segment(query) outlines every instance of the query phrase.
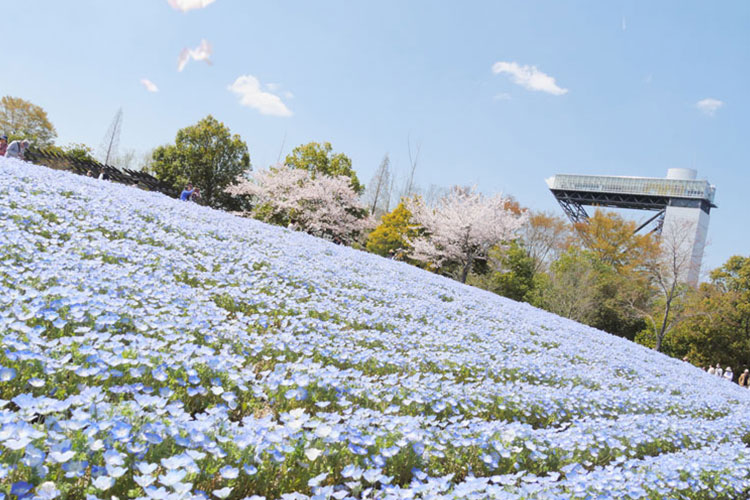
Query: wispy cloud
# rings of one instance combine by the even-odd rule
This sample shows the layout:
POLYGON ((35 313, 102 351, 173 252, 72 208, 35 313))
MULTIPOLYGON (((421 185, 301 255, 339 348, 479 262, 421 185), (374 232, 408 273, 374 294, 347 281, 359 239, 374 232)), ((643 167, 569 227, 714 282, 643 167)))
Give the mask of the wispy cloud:
POLYGON ((158 92, 159 90, 157 86, 154 83, 147 79, 144 78, 140 80, 140 83, 145 87, 147 91, 152 92, 158 92))
POLYGON ((695 105, 700 111, 709 116, 714 116, 717 111, 724 106, 724 102, 720 100, 712 98, 707 98, 697 102, 695 105))
POLYGON ((621 28, 622 26, 622 31, 626 31, 627 28, 626 19, 624 15, 622 18, 621 28))
POLYGON ((204 61, 208 64, 211 65, 210 57, 212 53, 212 47, 204 38, 196 49, 192 49, 184 48, 181 52, 178 58, 178 71, 182 71, 190 59, 197 61, 204 61))
POLYGON ((524 65, 522 66, 515 62, 504 62, 500 61, 495 63, 492 67, 493 74, 498 74, 507 73, 513 82, 529 90, 540 91, 556 95, 565 95, 569 90, 562 88, 557 85, 554 78, 540 71, 536 66, 524 65))
POLYGON ((184 12, 191 10, 203 8, 209 5, 216 0, 168 0, 169 5, 176 10, 184 12))
POLYGON ((261 89, 261 85, 257 78, 251 75, 244 75, 237 78, 234 83, 227 88, 240 97, 240 104, 254 109, 265 115, 269 115, 287 117, 293 114, 289 108, 284 103, 279 96, 261 89))
POLYGON ((493 96, 493 100, 496 101, 510 100, 512 96, 508 93, 500 93, 493 96))

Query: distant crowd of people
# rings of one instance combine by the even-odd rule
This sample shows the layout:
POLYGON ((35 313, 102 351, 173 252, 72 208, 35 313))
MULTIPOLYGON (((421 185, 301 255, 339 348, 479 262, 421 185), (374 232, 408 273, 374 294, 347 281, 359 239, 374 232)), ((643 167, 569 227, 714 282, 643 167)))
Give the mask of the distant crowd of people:
POLYGON ((4 134, 0 136, 0 156, 4 156, 10 158, 24 159, 24 154, 30 145, 30 141, 26 139, 20 140, 15 140, 9 143, 7 135, 4 134))
MULTIPOLYGON (((723 370, 718 362, 715 367, 710 366, 703 368, 708 374, 720 377, 733 382, 734 374, 732 368, 728 366, 723 370)), ((750 388, 750 369, 745 369, 743 373, 739 377, 737 382, 740 386, 750 388)))

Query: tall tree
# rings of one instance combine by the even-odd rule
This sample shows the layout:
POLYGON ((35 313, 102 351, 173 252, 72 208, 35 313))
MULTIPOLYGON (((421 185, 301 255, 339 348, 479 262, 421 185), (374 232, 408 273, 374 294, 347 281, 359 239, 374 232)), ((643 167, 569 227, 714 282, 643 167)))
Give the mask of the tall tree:
POLYGON ((402 200, 393 211, 382 216, 381 222, 368 236, 366 243, 366 249, 371 252, 385 257, 392 256, 400 260, 404 259, 411 250, 409 240, 415 238, 418 233, 418 226, 412 220, 412 215, 406 207, 405 203, 402 200))
POLYGON ((309 171, 313 177, 318 174, 322 174, 330 176, 338 176, 342 175, 349 178, 353 189, 359 194, 363 193, 364 187, 360 183, 355 172, 352 167, 352 160, 343 153, 333 153, 331 144, 327 141, 322 144, 315 142, 310 143, 298 146, 285 158, 285 164, 291 167, 309 171))
MULTIPOLYGON (((750 257, 733 256, 719 268, 710 273, 710 282, 701 284, 697 290, 688 289, 687 293, 677 300, 679 308, 689 311, 664 339, 662 346, 663 352, 681 358, 687 356, 692 363, 705 367, 719 363, 723 366, 732 366, 736 372, 750 366, 750 257)), ((655 345, 656 339, 652 331, 646 331, 639 338, 640 342, 651 346, 655 345)))
POLYGON ((467 283, 517 301, 530 301, 535 284, 534 261, 523 246, 517 241, 513 241, 507 248, 494 247, 488 252, 487 265, 488 271, 482 274, 470 273, 467 283))
POLYGON ((655 259, 651 259, 646 262, 647 271, 659 295, 654 315, 647 312, 643 315, 649 320, 655 333, 655 342, 654 349, 660 352, 665 337, 683 312, 684 308, 674 308, 674 306, 690 287, 685 281, 692 262, 692 242, 690 238, 691 223, 673 221, 664 225, 658 241, 659 245, 659 253, 655 259))
POLYGON ((114 160, 118 155, 118 151, 119 143, 123 120, 123 112, 121 107, 116 113, 103 139, 99 149, 99 159, 106 165, 111 165, 114 160))
POLYGON ((595 260, 597 277, 595 290, 597 308, 588 324, 619 336, 634 339, 637 333, 645 327, 643 311, 650 309, 654 295, 649 270, 657 260, 660 252, 657 239, 651 233, 641 234, 636 233, 636 223, 625 219, 616 213, 597 210, 588 221, 575 226, 580 245, 589 252, 595 260))
POLYGON ((465 283, 469 273, 477 259, 485 259, 490 248, 497 245, 502 246, 515 239, 519 230, 525 222, 525 214, 514 213, 508 199, 499 194, 486 198, 473 189, 454 187, 446 197, 442 198, 436 207, 429 207, 419 198, 410 199, 406 208, 413 214, 413 220, 424 228, 424 233, 410 241, 413 247, 411 255, 414 259, 439 267, 449 263, 457 266, 456 278, 465 283))
POLYGON ((203 200, 210 206, 232 208, 232 199, 223 191, 227 186, 245 171, 251 168, 250 159, 247 146, 237 134, 231 135, 229 128, 209 115, 196 124, 182 129, 177 132, 175 144, 157 147, 153 152, 150 168, 159 179, 172 185, 179 189, 187 183, 191 183, 200 189, 203 200))
POLYGON ((57 135, 55 128, 49 120, 46 111, 34 104, 21 98, 5 96, 0 99, 0 131, 8 135, 11 140, 25 138, 31 140, 34 147, 46 147, 52 145, 57 135))
POLYGON ((407 141, 410 169, 408 179, 404 193, 402 193, 402 197, 410 197, 414 192, 414 177, 417 166, 421 149, 421 143, 417 141, 414 155, 412 152, 411 136, 407 136, 407 141))
POLYGON ((280 166, 253 173, 252 178, 238 178, 235 184, 225 190, 232 196, 250 196, 253 206, 250 214, 258 219, 277 224, 291 226, 313 235, 326 238, 338 243, 351 244, 360 240, 363 234, 373 226, 373 220, 367 215, 367 209, 360 204, 358 195, 351 186, 350 179, 346 176, 313 175, 308 171, 287 166, 280 166))
POLYGON ((529 217, 527 223, 521 231, 521 238, 528 253, 533 262, 533 272, 538 273, 547 270, 550 263, 556 260, 567 248, 571 244, 572 226, 563 219, 546 212, 532 212, 529 217))
POLYGON ((597 303, 597 285, 599 273, 596 268, 596 259, 591 252, 572 246, 556 260, 550 264, 549 274, 543 273, 536 275, 533 295, 530 301, 533 305, 567 318, 587 324, 592 324, 596 315, 597 303))
POLYGON ((636 233, 636 223, 625 219, 614 212, 607 212, 597 209, 592 217, 587 221, 576 224, 575 228, 580 236, 582 245, 595 254, 600 261, 611 265, 616 269, 625 273, 633 271, 643 271, 648 263, 656 259, 659 253, 658 241, 651 233, 641 234, 636 233))
POLYGON ((376 215, 376 211, 382 213, 386 211, 390 202, 390 185, 391 181, 390 164, 390 160, 388 154, 386 154, 372 179, 369 184, 365 194, 369 209, 371 214, 376 215))

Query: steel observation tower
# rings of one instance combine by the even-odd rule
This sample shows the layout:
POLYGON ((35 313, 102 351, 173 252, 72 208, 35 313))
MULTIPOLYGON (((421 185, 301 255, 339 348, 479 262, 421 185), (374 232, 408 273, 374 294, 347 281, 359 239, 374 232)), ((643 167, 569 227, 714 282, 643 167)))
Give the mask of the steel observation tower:
POLYGON ((673 168, 668 170, 666 178, 558 174, 546 179, 546 183, 568 217, 573 223, 584 222, 589 218, 584 206, 606 207, 652 211, 657 212, 637 228, 636 232, 646 229, 661 234, 663 229, 673 224, 688 233, 686 239, 690 254, 690 265, 683 279, 693 285, 697 284, 707 235, 711 208, 717 208, 714 203, 715 187, 705 180, 697 180, 697 170, 684 168, 673 168))

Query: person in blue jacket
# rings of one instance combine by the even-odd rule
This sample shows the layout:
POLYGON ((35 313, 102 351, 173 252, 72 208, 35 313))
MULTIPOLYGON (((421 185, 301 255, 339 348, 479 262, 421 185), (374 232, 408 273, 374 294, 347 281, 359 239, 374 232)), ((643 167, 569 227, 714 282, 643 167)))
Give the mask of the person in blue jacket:
POLYGON ((194 198, 200 198, 200 192, 198 188, 193 188, 192 184, 188 184, 182 192, 180 196, 180 200, 185 201, 189 201, 194 198))

